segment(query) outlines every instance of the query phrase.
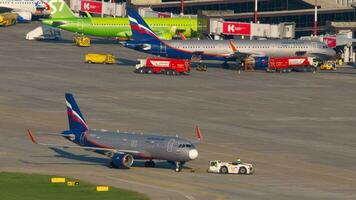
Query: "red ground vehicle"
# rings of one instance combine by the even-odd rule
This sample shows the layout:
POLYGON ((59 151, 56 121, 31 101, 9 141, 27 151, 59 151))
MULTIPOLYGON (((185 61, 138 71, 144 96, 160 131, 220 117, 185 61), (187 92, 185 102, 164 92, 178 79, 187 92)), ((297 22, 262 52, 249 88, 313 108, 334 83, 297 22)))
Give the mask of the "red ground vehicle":
POLYGON ((190 61, 186 60, 175 59, 165 58, 148 58, 146 59, 138 59, 138 63, 139 62, 136 66, 136 68, 135 72, 138 73, 149 73, 147 74, 155 73, 153 74, 162 73, 168 75, 172 75, 189 74, 191 69, 190 61))
POLYGON ((267 69, 268 72, 276 72, 288 73, 292 71, 292 70, 302 72, 314 72, 316 68, 315 67, 315 63, 314 58, 308 57, 279 57, 273 58, 272 56, 269 60, 269 65, 267 69))

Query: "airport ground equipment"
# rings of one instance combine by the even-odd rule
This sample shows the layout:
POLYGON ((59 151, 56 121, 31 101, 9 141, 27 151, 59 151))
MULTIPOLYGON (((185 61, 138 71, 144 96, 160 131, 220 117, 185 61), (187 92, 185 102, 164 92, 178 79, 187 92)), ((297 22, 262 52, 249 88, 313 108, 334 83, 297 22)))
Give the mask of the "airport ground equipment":
POLYGON ((242 63, 242 64, 244 71, 254 71, 255 63, 255 59, 253 57, 249 56, 250 57, 245 58, 242 63))
POLYGON ((174 75, 189 74, 191 69, 191 65, 189 61, 187 60, 176 59, 164 58, 148 58, 146 59, 138 59, 138 63, 136 66, 135 72, 137 73, 158 74, 160 73, 168 75, 174 75))
POLYGON ((302 72, 315 72, 316 68, 313 62, 314 58, 306 57, 272 57, 270 58, 269 59, 269 64, 267 69, 265 70, 268 72, 272 72, 289 73, 293 71, 302 72))
POLYGON ((17 22, 18 15, 16 13, 12 12, 8 12, 4 13, 1 13, 0 16, 0 26, 8 26, 16 24, 17 22))
POLYGON ((85 36, 76 36, 78 37, 74 37, 74 44, 80 47, 90 47, 91 45, 91 39, 89 37, 85 36))
POLYGON ((253 164, 243 163, 241 161, 229 162, 225 162, 218 160, 213 160, 215 161, 210 161, 209 164, 208 172, 211 173, 230 174, 243 174, 245 175, 254 173, 254 169, 252 165, 253 164))
POLYGON ((40 26, 31 31, 26 34, 26 40, 60 40, 61 38, 61 34, 59 30, 59 29, 54 28, 47 26, 40 26))
POLYGON ((197 71, 207 71, 207 66, 205 65, 197 65, 196 70, 197 71))
POLYGON ((336 65, 335 61, 328 61, 324 63, 320 66, 319 70, 320 69, 321 70, 336 70, 336 65))
POLYGON ((89 63, 102 64, 115 64, 116 62, 116 57, 111 54, 86 54, 84 59, 85 61, 85 63, 89 63))

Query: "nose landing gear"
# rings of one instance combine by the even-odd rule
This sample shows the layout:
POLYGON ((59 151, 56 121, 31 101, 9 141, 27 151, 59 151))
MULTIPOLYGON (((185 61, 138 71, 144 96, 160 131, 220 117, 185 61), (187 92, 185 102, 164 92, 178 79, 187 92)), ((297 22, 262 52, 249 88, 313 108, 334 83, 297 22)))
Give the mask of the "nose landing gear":
POLYGON ((180 162, 175 162, 176 167, 175 170, 176 172, 180 172, 182 170, 182 166, 180 162))

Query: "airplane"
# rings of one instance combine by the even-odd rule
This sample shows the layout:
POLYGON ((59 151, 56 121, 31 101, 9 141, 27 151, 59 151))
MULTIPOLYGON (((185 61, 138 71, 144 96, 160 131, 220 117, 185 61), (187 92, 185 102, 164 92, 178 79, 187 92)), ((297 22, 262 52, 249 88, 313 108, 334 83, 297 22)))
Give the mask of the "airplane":
POLYGON ((47 2, 43 0, 1 0, 0 3, 0 11, 4 11, 9 12, 7 11, 12 11, 16 12, 19 16, 19 20, 22 21, 30 21, 33 15, 39 16, 40 15, 45 15, 49 14, 49 6, 47 2))
POLYGON ((155 162, 152 160, 165 160, 176 166, 175 171, 177 172, 181 171, 183 165, 187 162, 196 159, 198 156, 198 152, 194 144, 201 140, 201 133, 199 128, 197 125, 196 130, 197 140, 193 142, 177 136, 167 136, 155 134, 130 133, 126 132, 113 132, 94 130, 90 130, 72 94, 67 92, 65 95, 69 126, 69 130, 65 130, 59 134, 47 133, 50 135, 62 136, 78 145, 69 145, 49 144, 37 142, 29 129, 28 134, 33 143, 45 146, 67 148, 76 148, 94 151, 95 152, 106 155, 111 158, 111 166, 117 168, 130 168, 135 160, 149 160, 145 162, 145 167, 155 167, 155 162))
POLYGON ((315 41, 293 40, 191 40, 187 41, 173 40, 174 41, 160 40, 143 18, 132 8, 127 8, 130 25, 133 35, 131 41, 121 42, 124 46, 133 49, 147 53, 164 57, 181 59, 185 59, 212 60, 224 61, 223 66, 228 66, 227 61, 238 61, 245 57, 252 56, 266 56, 275 57, 298 56, 307 56, 314 57, 318 60, 323 60, 335 57, 336 53, 334 50, 329 48, 323 43, 315 41))
MULTIPOLYGON (((42 20, 43 24, 68 31, 92 36, 107 37, 115 37, 127 39, 131 37, 132 33, 131 32, 128 18, 117 18, 107 17, 103 18, 99 17, 93 17, 88 13, 86 13, 87 17, 79 17, 75 16, 66 3, 62 0, 53 0, 49 2, 52 18, 48 19, 42 20)), ((185 37, 189 38, 196 35, 197 29, 197 19, 185 18, 145 18, 155 32, 158 37, 169 40, 178 34, 180 34, 185 37)))

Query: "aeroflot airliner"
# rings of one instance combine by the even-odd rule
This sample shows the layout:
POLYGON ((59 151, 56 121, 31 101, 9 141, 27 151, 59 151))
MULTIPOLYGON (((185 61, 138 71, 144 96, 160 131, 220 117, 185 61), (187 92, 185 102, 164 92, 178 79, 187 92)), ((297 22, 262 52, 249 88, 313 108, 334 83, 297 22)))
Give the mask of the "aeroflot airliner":
POLYGON ((66 145, 39 143, 35 139, 32 133, 28 129, 28 134, 33 143, 48 146, 68 148, 79 148, 94 151, 98 153, 108 155, 111 159, 111 166, 119 168, 130 168, 132 165, 135 159, 142 160, 147 160, 144 165, 147 167, 154 167, 156 163, 152 160, 164 160, 174 165, 177 172, 181 171, 183 165, 188 161, 196 159, 198 156, 198 152, 194 144, 200 141, 201 137, 200 129, 196 127, 197 140, 193 142, 183 138, 171 136, 167 136, 155 134, 145 134, 122 132, 114 132, 90 130, 72 94, 67 93, 65 96, 66 100, 67 112, 69 124, 69 130, 64 131, 60 134, 56 134, 54 135, 63 136, 78 145, 66 145))
POLYGON ((170 58, 187 59, 198 57, 202 60, 218 60, 226 62, 229 61, 235 61, 247 56, 269 56, 274 57, 297 56, 307 56, 314 57, 319 60, 325 60, 335 57, 336 53, 333 49, 329 48, 323 43, 315 41, 293 40, 182 40, 167 41, 159 39, 138 13, 133 8, 128 8, 128 16, 134 40, 122 43, 126 47, 152 54, 170 58))

